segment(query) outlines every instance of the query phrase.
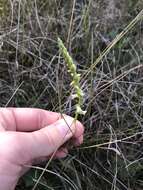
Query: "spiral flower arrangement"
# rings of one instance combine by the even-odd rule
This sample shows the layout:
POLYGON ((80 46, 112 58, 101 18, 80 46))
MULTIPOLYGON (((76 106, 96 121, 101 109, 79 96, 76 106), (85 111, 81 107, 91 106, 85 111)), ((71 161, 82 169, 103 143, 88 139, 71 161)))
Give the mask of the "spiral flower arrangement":
POLYGON ((75 119, 79 118, 78 117, 78 115, 85 115, 86 113, 86 111, 82 110, 82 107, 84 94, 80 86, 80 78, 81 78, 80 74, 77 73, 77 69, 72 58, 64 45, 64 44, 60 38, 58 38, 58 45, 61 53, 66 63, 68 70, 68 71, 70 74, 72 78, 72 81, 70 85, 75 89, 75 94, 72 95, 72 98, 75 99, 76 99, 76 104, 75 119))

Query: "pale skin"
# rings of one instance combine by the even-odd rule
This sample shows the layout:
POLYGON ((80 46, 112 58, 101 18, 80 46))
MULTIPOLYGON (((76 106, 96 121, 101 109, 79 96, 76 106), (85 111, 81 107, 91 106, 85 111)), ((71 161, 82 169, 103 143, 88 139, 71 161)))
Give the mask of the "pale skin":
POLYGON ((79 121, 73 122, 73 118, 64 114, 63 118, 60 113, 51 112, 39 109, 25 108, 0 108, 0 190, 14 190, 19 179, 28 169, 30 165, 41 161, 47 159, 57 150, 55 154, 54 158, 61 158, 66 156, 68 152, 67 147, 63 147, 61 146, 71 139, 72 144, 76 146, 81 144, 83 140, 83 136, 84 130, 83 125, 79 121))

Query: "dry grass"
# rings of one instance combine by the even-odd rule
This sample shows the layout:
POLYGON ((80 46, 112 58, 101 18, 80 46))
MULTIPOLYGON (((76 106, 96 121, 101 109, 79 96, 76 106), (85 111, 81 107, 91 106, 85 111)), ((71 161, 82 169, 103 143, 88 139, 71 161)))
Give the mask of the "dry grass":
POLYGON ((74 116, 74 105, 70 96, 70 77, 66 70, 65 64, 59 55, 59 51, 57 43, 57 37, 62 38, 75 61, 79 72, 82 76, 81 85, 85 94, 83 106, 87 112, 86 116, 80 118, 86 128, 84 144, 80 148, 72 149, 66 159, 51 162, 47 170, 42 166, 33 168, 28 175, 24 177, 17 188, 19 190, 33 188, 41 173, 44 169, 44 173, 36 189, 76 189, 94 189, 101 190, 106 189, 119 190, 134 189, 138 190, 143 188, 143 169, 142 165, 143 151, 142 145, 143 103, 143 69, 142 65, 143 57, 143 44, 142 40, 143 34, 143 25, 142 20, 143 14, 137 1, 132 5, 128 11, 128 16, 110 30, 104 28, 97 27, 98 21, 93 18, 94 1, 75 0, 77 1, 52 0, 48 2, 35 0, 30 1, 26 0, 9 1, 9 5, 5 8, 10 9, 9 16, 6 16, 1 25, 0 34, 0 90, 1 106, 37 107, 69 114, 74 116))

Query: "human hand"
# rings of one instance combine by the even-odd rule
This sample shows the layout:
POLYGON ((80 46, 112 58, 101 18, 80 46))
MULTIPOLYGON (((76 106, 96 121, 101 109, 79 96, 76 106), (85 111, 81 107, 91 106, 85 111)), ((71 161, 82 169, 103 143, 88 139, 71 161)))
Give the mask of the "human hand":
POLYGON ((66 156, 67 148, 62 149, 61 146, 71 138, 74 145, 80 145, 83 140, 83 134, 84 130, 82 124, 79 122, 73 123, 73 118, 68 116, 64 115, 64 119, 61 118, 61 114, 47 111, 39 109, 25 108, 0 108, 0 190, 14 190, 20 176, 27 170, 26 165, 32 165, 35 160, 42 160, 49 157, 57 150, 55 157, 60 158, 66 156))

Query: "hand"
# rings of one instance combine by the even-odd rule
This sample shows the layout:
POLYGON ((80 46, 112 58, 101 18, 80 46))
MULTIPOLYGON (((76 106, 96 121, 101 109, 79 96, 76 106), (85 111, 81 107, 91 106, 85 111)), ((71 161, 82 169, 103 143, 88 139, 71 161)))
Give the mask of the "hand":
POLYGON ((20 176, 23 175, 26 170, 25 166, 33 164, 35 160, 41 160, 49 157, 53 153, 57 150, 55 157, 62 157, 66 156, 67 150, 65 146, 64 151, 60 147, 71 138, 74 145, 80 145, 83 140, 83 132, 84 130, 82 124, 79 122, 73 123, 73 118, 64 115, 64 119, 61 118, 61 114, 47 111, 39 109, 23 108, 0 108, 0 190, 14 190, 20 176))

